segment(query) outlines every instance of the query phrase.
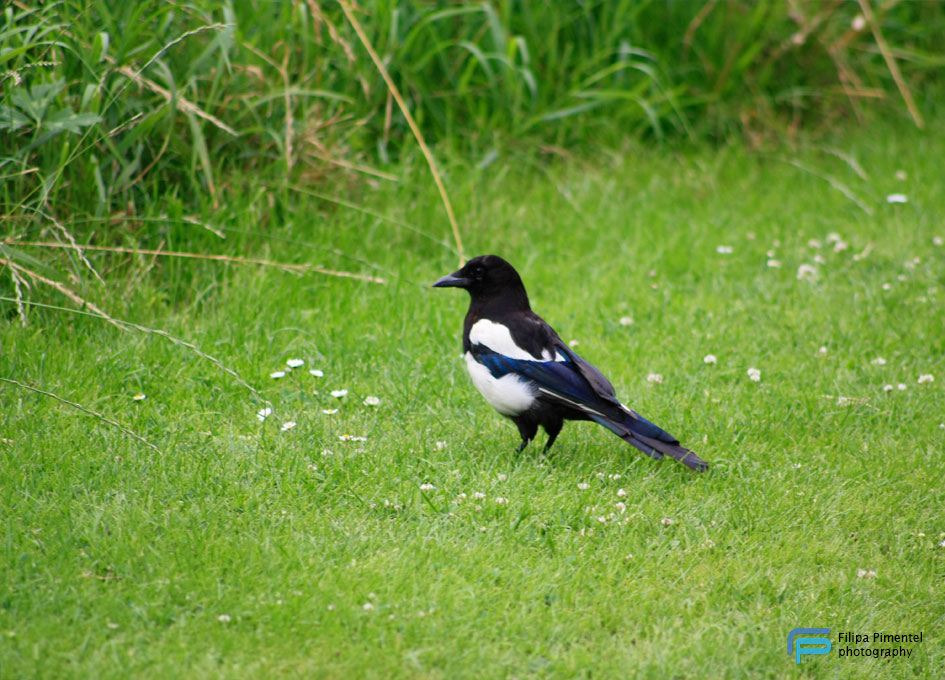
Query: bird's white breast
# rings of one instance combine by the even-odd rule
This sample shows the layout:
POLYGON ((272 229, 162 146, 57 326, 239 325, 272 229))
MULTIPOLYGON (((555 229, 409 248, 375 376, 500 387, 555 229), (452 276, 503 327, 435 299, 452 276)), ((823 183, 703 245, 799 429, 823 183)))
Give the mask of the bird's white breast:
POLYGON ((507 416, 516 416, 529 409, 535 401, 535 390, 529 382, 514 374, 508 374, 496 379, 485 366, 476 361, 470 352, 466 352, 465 359, 467 369, 474 385, 492 407, 501 414, 507 416))

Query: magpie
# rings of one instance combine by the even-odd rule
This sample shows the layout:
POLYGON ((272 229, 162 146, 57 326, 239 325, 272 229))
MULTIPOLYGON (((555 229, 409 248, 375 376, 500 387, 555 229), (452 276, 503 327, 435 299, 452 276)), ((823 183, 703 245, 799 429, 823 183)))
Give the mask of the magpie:
POLYGON ((704 472, 709 466, 693 452, 681 446, 677 439, 620 402, 612 385, 600 371, 571 350, 545 321, 532 311, 527 294, 519 274, 507 261, 495 254, 472 258, 459 270, 436 281, 433 287, 458 287, 469 291, 471 302, 464 322, 463 339, 464 360, 473 384, 495 410, 515 423, 523 440, 515 453, 521 452, 535 436, 540 425, 549 436, 543 451, 548 452, 561 430, 565 420, 591 420, 605 427, 654 460, 668 455, 694 470, 704 472))

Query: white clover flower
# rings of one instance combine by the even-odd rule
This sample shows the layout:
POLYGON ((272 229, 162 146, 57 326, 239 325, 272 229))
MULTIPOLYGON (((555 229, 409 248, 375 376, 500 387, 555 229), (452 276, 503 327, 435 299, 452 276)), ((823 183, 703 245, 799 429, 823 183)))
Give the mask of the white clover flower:
POLYGON ((331 415, 335 414, 339 412, 339 409, 335 408, 336 409, 324 409, 323 408, 322 413, 326 415, 331 415))
POLYGON ((223 623, 227 623, 231 621, 231 619, 230 615, 226 614, 220 614, 217 618, 218 621, 223 623))
POLYGON ((419 486, 421 491, 431 491, 435 490, 435 486, 433 484, 429 483, 424 483, 419 486))
POLYGON ((284 423, 283 423, 281 427, 281 431, 286 431, 290 430, 295 427, 297 423, 294 421, 288 421, 284 423))
POLYGON ((146 399, 147 398, 145 394, 141 393, 134 395, 131 400, 137 401, 141 401, 146 399))
POLYGON ((883 289, 881 290, 887 291, 891 290, 891 284, 887 283, 883 283, 881 287, 883 289))
POLYGON ((504 473, 499 473, 497 476, 498 481, 502 482, 506 481, 507 477, 508 476, 504 473))
POLYGON ((904 204, 908 202, 908 199, 906 195, 898 193, 890 194, 886 197, 887 203, 892 204, 904 204))
POLYGON ((875 570, 857 569, 857 578, 864 578, 869 579, 877 577, 877 573, 875 570))
POLYGON ((897 385, 897 389, 901 391, 903 391, 907 389, 907 385, 904 383, 898 383, 897 385))
POLYGON ((617 496, 622 498, 626 496, 626 492, 624 488, 620 488, 616 493, 617 496))
POLYGON ((287 366, 292 369, 303 366, 305 362, 303 359, 295 358, 291 358, 286 361, 287 366))
POLYGON ((779 268, 782 266, 780 261, 775 259, 769 259, 767 262, 767 266, 770 268, 779 268))
POLYGON ((822 355, 826 355, 828 351, 827 347, 825 346, 821 346, 818 351, 818 354, 822 355))
POLYGON ((663 518, 661 521, 662 524, 667 526, 670 525, 674 524, 674 520, 670 518, 663 518))
POLYGON ((581 482, 577 484, 578 489, 581 490, 586 490, 589 488, 589 484, 588 484, 584 482, 581 482))
POLYGON ((716 247, 716 252, 720 254, 732 254, 733 250, 732 246, 725 245, 721 245, 716 247))
POLYGON ((814 256, 814 262, 821 265, 826 264, 826 259, 820 255, 818 254, 814 256))
POLYGON ((717 362, 717 357, 712 354, 708 354, 703 358, 703 362, 706 364, 716 364, 717 362))
POLYGON ((822 243, 820 240, 814 239, 810 239, 808 242, 808 246, 812 248, 818 249, 822 247, 822 243))
POLYGON ((889 392, 893 390, 894 389, 893 385, 889 384, 887 384, 883 386, 884 393, 885 392, 889 392))
POLYGON ((747 374, 751 381, 760 382, 761 378, 761 371, 756 368, 750 368, 747 370, 747 374))
POLYGON ((324 457, 329 457, 334 455, 332 451, 328 449, 324 449, 323 451, 322 449, 321 455, 324 457))
POLYGON ((626 504, 622 502, 619 501, 615 503, 615 507, 621 514, 625 513, 626 509, 626 504))
POLYGON ((834 243, 842 240, 842 238, 837 232, 832 232, 827 235, 826 240, 827 244, 834 243))
POLYGON ((848 249, 849 245, 844 241, 840 240, 842 241, 838 241, 834 244, 833 251, 836 252, 840 252, 848 249))
POLYGON ((277 371, 270 373, 270 378, 277 379, 283 378, 286 374, 286 372, 284 371, 277 371))
POLYGON ((310 369, 309 371, 310 375, 317 377, 322 377, 324 376, 324 372, 322 370, 316 369, 310 369))
POLYGON ((920 384, 925 383, 929 383, 934 381, 934 375, 930 374, 923 374, 918 377, 918 383, 920 384))
POLYGON ((815 267, 809 264, 801 264, 798 268, 796 276, 798 280, 807 279, 811 279, 815 277, 817 273, 817 271, 815 267))
POLYGON ((624 316, 619 319, 619 324, 622 326, 629 326, 634 324, 634 319, 629 316, 624 316))
POLYGON ((370 611, 374 609, 374 607, 373 603, 369 602, 365 602, 363 605, 363 610, 366 611, 370 611))
POLYGON ((441 450, 445 449, 447 445, 447 441, 436 441, 435 443, 435 447, 437 450, 441 450))
POLYGON ((341 389, 337 390, 332 390, 330 394, 332 397, 339 398, 344 398, 348 393, 348 389, 341 389))
POLYGON ((268 416, 272 414, 273 410, 269 407, 266 407, 259 410, 256 415, 257 418, 260 422, 265 421, 268 416))
POLYGON ((381 402, 379 398, 375 396, 368 396, 363 401, 364 405, 369 406, 378 406, 381 402))
POLYGON ((647 381, 651 383, 662 384, 663 382, 663 375, 656 373, 650 373, 647 377, 647 381))
POLYGON ((499 505, 503 505, 503 506, 508 504, 508 499, 503 497, 496 497, 495 502, 499 505))
POLYGON ((457 495, 456 500, 457 502, 461 502, 467 498, 467 494, 465 492, 461 492, 457 495))
POLYGON ((933 244, 933 245, 941 247, 945 243, 945 239, 944 239, 940 236, 936 236, 932 238, 933 244))
POLYGON ((871 364, 874 365, 881 366, 887 364, 886 360, 882 357, 877 357, 872 360, 871 359, 871 364))
POLYGON ((475 500, 482 500, 486 498, 486 494, 477 491, 472 494, 472 498, 475 500))

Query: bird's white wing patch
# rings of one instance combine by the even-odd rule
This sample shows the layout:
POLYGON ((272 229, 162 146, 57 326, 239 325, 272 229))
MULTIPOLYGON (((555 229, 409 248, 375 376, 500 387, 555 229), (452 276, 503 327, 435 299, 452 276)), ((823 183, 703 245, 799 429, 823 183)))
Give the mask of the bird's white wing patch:
POLYGON ((535 393, 532 384, 528 381, 515 374, 508 374, 496 379, 488 368, 477 361, 470 352, 466 352, 465 359, 467 369, 474 385, 492 407, 501 414, 507 416, 516 416, 529 409, 535 401, 535 393))
POLYGON ((474 345, 479 344, 488 348, 497 353, 513 359, 532 361, 551 361, 564 362, 566 358, 556 351, 554 357, 547 349, 543 349, 541 357, 533 355, 515 343, 508 327, 502 324, 486 319, 481 319, 471 326, 469 337, 470 343, 474 345))
POLYGON ((513 359, 535 361, 540 359, 515 344, 508 326, 485 319, 481 319, 471 326, 469 337, 471 344, 481 344, 497 353, 513 359))

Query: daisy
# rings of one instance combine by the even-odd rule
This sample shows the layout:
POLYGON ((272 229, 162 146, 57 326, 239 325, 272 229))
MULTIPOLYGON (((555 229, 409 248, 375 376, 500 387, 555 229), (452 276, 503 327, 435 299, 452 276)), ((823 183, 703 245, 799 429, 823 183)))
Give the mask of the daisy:
POLYGON ((634 324, 634 319, 629 316, 624 316, 619 319, 619 324, 622 326, 629 326, 634 324))
POLYGON ((809 264, 801 264, 798 268, 796 276, 798 280, 807 279, 811 279, 815 277, 817 272, 816 268, 809 264))
POLYGON ((733 254, 733 247, 726 245, 721 245, 716 248, 717 253, 722 254, 733 254))
POLYGON ((375 396, 368 396, 363 401, 364 405, 371 406, 377 406, 381 403, 379 398, 375 396))
POLYGON ((509 500, 503 497, 497 497, 495 502, 499 505, 507 505, 509 500))
POLYGON ((770 268, 779 268, 781 267, 781 263, 779 260, 773 259, 769 259, 767 262, 767 266, 770 268))
POLYGON ((579 490, 586 490, 590 487, 589 486, 588 484, 584 482, 580 482, 577 486, 579 490))
POLYGON ((284 371, 277 371, 270 373, 270 378, 277 379, 283 378, 286 374, 286 372, 284 371))
POLYGON ((344 398, 348 393, 348 389, 342 389, 338 390, 331 390, 331 396, 337 398, 344 398))
POLYGON ((141 401, 146 399, 147 398, 145 394, 141 393, 135 395, 131 398, 135 401, 141 401))
POLYGON ((919 376, 918 381, 919 384, 925 383, 929 383, 934 381, 934 376, 931 374, 923 374, 919 376))
POLYGON ((310 375, 317 377, 322 377, 324 376, 324 372, 322 370, 316 369, 310 369, 309 371, 310 375))
POLYGON ((749 376, 750 380, 756 382, 760 382, 761 378, 761 371, 756 368, 749 368, 747 371, 747 375, 749 376))
POLYGON ((886 364, 887 363, 885 359, 881 357, 877 357, 872 360, 871 359, 871 364, 881 366, 886 364))
POLYGON ((647 377, 647 381, 651 383, 663 384, 663 375, 656 373, 650 373, 647 377))
POLYGON ((908 202, 907 196, 903 194, 896 193, 894 194, 889 194, 886 198, 887 203, 892 204, 904 204, 908 202))
POLYGON ((324 409, 322 410, 323 414, 328 415, 332 415, 338 413, 339 409, 335 408, 337 409, 324 409))
POLYGON ((259 410, 256 415, 257 418, 260 422, 265 421, 268 416, 272 414, 273 411, 272 408, 267 407, 259 410))
POLYGON ((426 492, 435 490, 435 486, 432 484, 428 483, 424 483, 420 485, 420 490, 422 491, 426 491, 426 492))
POLYGON ((287 366, 291 369, 303 366, 305 361, 301 359, 295 358, 291 358, 286 361, 287 366))
POLYGON ((704 363, 707 364, 716 364, 717 362, 717 358, 715 355, 711 354, 707 354, 703 359, 704 363))
POLYGON ((283 431, 287 431, 292 429, 298 424, 294 421, 287 421, 281 426, 281 430, 283 431))

